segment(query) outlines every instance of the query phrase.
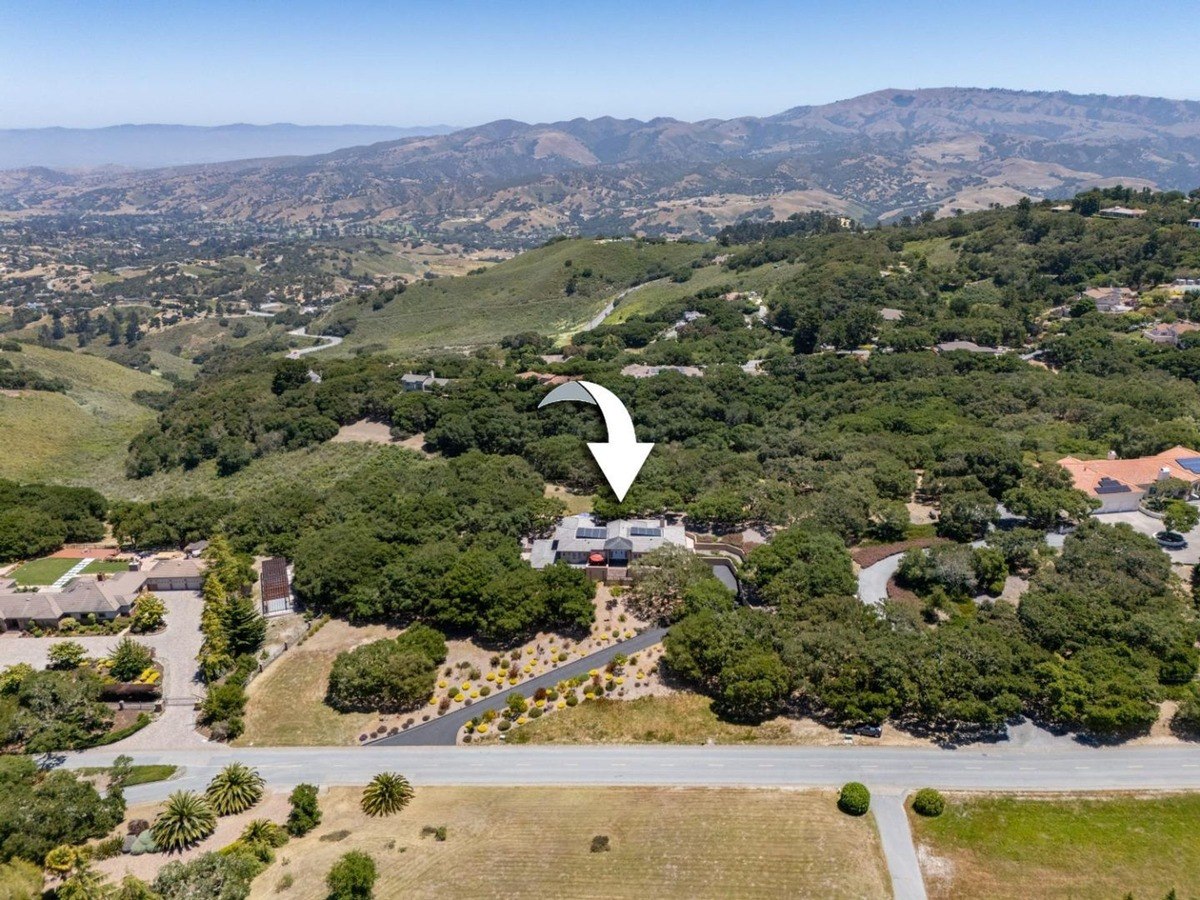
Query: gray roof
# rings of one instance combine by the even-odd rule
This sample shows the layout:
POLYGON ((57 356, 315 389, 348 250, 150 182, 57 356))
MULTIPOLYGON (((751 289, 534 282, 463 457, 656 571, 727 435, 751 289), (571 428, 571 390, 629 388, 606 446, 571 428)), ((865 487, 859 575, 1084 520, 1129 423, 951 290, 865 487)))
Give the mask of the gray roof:
POLYGON ((587 513, 561 519, 551 538, 534 541, 529 562, 537 569, 553 562, 556 553, 588 553, 603 550, 627 550, 635 554, 642 554, 669 543, 687 547, 686 529, 681 524, 666 524, 662 519, 638 519, 616 520, 601 524, 587 513), (657 534, 647 533, 657 530, 657 534))

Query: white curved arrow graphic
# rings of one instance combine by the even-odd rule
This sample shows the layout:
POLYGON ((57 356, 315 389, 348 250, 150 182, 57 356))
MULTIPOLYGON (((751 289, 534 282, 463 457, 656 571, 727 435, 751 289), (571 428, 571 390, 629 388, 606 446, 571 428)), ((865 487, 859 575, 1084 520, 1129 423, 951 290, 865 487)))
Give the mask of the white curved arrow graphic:
POLYGON ((638 442, 629 413, 621 400, 608 389, 588 381, 576 381, 563 384, 556 388, 542 400, 538 409, 554 402, 575 401, 598 405, 604 418, 608 435, 608 442, 589 442, 588 446, 618 501, 622 501, 655 444, 638 442))

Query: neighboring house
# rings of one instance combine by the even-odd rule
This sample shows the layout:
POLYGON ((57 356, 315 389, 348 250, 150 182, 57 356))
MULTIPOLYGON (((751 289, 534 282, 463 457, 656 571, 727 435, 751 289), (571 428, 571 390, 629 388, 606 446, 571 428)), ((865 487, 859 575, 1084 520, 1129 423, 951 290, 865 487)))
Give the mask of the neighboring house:
POLYGON ((1176 278, 1170 286, 1170 289, 1184 293, 1200 291, 1200 279, 1190 278, 1176 278))
POLYGON ((1081 293, 1080 299, 1085 297, 1091 299, 1095 304, 1097 311, 1104 313, 1121 313, 1131 311, 1137 307, 1138 301, 1138 293, 1126 287, 1111 286, 1090 288, 1081 293))
POLYGON ((602 524, 586 513, 565 518, 559 523, 551 537, 534 541, 530 557, 531 567, 540 569, 560 561, 575 566, 585 568, 591 576, 602 580, 610 578, 617 580, 626 577, 626 568, 640 556, 665 545, 670 544, 692 549, 683 524, 669 524, 663 519, 643 519, 615 520, 602 524))
POLYGON ((287 560, 280 557, 272 557, 263 562, 260 580, 262 611, 263 616, 274 616, 294 611, 294 603, 287 560))
POLYGON ((532 371, 526 371, 517 374, 515 377, 521 379, 534 379, 540 384, 552 386, 557 386, 565 383, 569 381, 576 380, 578 376, 557 375, 555 374, 532 371))
POLYGON ((1182 479, 1195 487, 1200 481, 1200 452, 1181 446, 1176 446, 1157 455, 1131 459, 1117 459, 1114 453, 1101 460, 1082 460, 1072 457, 1061 458, 1058 463, 1072 475, 1075 488, 1099 500, 1101 504, 1096 513, 1105 513, 1131 511, 1138 508, 1146 492, 1156 481, 1171 477, 1182 479))
POLYGON ((428 391, 437 386, 448 384, 449 379, 435 377, 434 373, 431 371, 427 374, 407 373, 402 376, 401 381, 402 387, 406 392, 423 391, 428 391))
POLYGON ((184 547, 184 553, 191 558, 199 558, 209 546, 209 541, 205 540, 201 540, 189 544, 184 547))
POLYGON ((1183 334, 1198 330, 1200 326, 1189 322, 1175 322, 1177 323, 1165 324, 1161 323, 1143 332, 1144 336, 1153 343, 1178 346, 1180 338, 1183 334))
POLYGON ((1200 218, 1191 218, 1186 221, 1188 226, 1196 229, 1200 229, 1200 218))
POLYGON ((982 354, 999 355, 1006 352, 1005 348, 984 347, 973 342, 969 341, 956 340, 937 344, 934 349, 938 353, 960 352, 978 353, 982 354))
POLYGON ((1107 218, 1115 218, 1134 219, 1139 218, 1145 215, 1147 211, 1143 209, 1129 208, 1118 205, 1100 210, 1098 215, 1107 218))
POLYGON ((701 377, 705 374, 703 367, 670 365, 652 366, 637 364, 625 365, 620 374, 640 379, 654 377, 664 372, 673 371, 688 377, 701 377))
MULTIPOLYGON (((107 621, 130 614, 137 596, 145 590, 152 590, 150 572, 130 571, 104 576, 80 576, 73 579, 61 590, 19 591, 12 583, 0 584, 0 632, 22 630, 32 627, 55 628, 65 617, 83 621, 93 615, 97 621, 107 621)), ((189 560, 194 566, 196 561, 189 560)))
POLYGON ((148 571, 140 573, 143 577, 145 590, 153 592, 158 591, 199 591, 203 589, 205 561, 193 558, 167 560, 160 562, 148 571))

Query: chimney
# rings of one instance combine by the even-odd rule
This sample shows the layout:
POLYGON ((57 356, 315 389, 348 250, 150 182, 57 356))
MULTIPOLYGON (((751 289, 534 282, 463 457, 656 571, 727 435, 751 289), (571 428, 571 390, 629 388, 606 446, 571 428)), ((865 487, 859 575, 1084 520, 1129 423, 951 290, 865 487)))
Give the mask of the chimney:
POLYGON ((1164 466, 1165 467, 1160 467, 1157 480, 1163 480, 1167 479, 1171 477, 1171 472, 1169 468, 1164 466))
POLYGON ((1113 460, 1117 459, 1117 454, 1115 450, 1109 450, 1107 454, 1107 460, 1113 460))

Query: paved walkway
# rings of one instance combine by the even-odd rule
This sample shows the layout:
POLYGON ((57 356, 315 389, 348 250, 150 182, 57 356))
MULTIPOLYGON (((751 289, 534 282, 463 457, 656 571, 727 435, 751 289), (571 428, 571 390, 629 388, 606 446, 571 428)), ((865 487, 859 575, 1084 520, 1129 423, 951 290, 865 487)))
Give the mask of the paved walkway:
POLYGON ((92 559, 88 558, 84 558, 75 563, 72 567, 55 581, 51 586, 51 590, 61 590, 65 587, 67 583, 80 574, 91 564, 92 559))
POLYGON ((905 806, 905 794, 898 792, 888 791, 872 794, 871 808, 879 831, 882 848, 892 882, 894 900, 926 900, 927 896, 905 806))
POLYGON ((504 708, 509 697, 515 693, 529 697, 540 688, 553 688, 561 681, 589 672, 592 668, 601 669, 617 654, 630 655, 660 642, 668 629, 655 628, 644 631, 632 638, 618 642, 592 654, 564 664, 546 673, 495 693, 445 714, 373 743, 377 746, 452 745, 456 743, 459 732, 468 721, 488 710, 504 708))

